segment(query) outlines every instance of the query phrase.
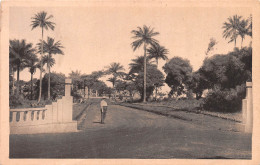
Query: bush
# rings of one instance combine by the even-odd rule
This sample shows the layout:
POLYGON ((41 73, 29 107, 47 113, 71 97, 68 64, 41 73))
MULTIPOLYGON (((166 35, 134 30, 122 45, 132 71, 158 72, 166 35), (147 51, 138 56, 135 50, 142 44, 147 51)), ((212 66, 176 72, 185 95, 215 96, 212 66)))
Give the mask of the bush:
POLYGON ((203 109, 211 111, 224 112, 236 112, 241 111, 242 103, 242 99, 245 98, 246 90, 245 85, 240 85, 242 86, 237 86, 236 89, 231 88, 231 89, 222 90, 218 87, 214 87, 212 91, 210 91, 204 99, 203 102, 203 109))
POLYGON ((20 97, 15 95, 11 95, 9 98, 9 105, 10 107, 14 107, 21 106, 23 103, 23 98, 20 97))

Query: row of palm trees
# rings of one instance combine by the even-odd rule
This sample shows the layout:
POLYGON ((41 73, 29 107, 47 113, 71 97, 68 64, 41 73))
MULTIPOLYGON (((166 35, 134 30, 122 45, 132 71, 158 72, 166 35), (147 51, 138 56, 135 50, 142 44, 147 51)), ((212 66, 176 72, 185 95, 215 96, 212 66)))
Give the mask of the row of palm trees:
MULTIPOLYGON (((9 47, 10 70, 12 75, 16 70, 17 74, 16 96, 20 94, 19 84, 20 76, 19 78, 20 71, 25 68, 29 68, 29 71, 31 75, 31 98, 32 100, 33 83, 32 85, 33 75, 36 71, 36 69, 40 69, 40 83, 38 101, 39 103, 41 99, 42 87, 42 74, 45 70, 43 68, 44 65, 47 64, 48 76, 48 101, 50 98, 50 68, 55 64, 55 60, 52 55, 59 54, 63 55, 65 53, 61 50, 64 48, 60 42, 60 41, 55 42, 54 38, 48 37, 46 42, 44 39, 44 31, 49 29, 54 30, 55 26, 55 23, 49 20, 54 17, 51 15, 47 16, 47 12, 43 11, 36 14, 32 18, 32 25, 31 23, 32 30, 38 27, 41 28, 41 39, 39 44, 38 42, 34 49, 32 43, 27 43, 24 39, 20 41, 15 39, 14 40, 10 40, 9 47), (40 58, 36 57, 39 52, 40 54, 40 58)), ((14 87, 13 90, 14 92, 14 87)))
MULTIPOLYGON (((137 30, 133 30, 131 33, 133 34, 133 39, 135 39, 131 44, 134 52, 135 50, 143 45, 144 52, 144 56, 138 58, 134 60, 133 59, 134 63, 131 63, 130 66, 132 65, 132 69, 136 67, 136 62, 141 61, 143 60, 144 74, 144 86, 143 84, 144 90, 144 95, 143 102, 146 102, 146 76, 147 58, 146 53, 148 52, 151 58, 155 58, 156 59, 157 67, 158 65, 158 59, 161 58, 164 60, 168 60, 166 54, 168 54, 168 50, 166 49, 162 46, 160 46, 158 41, 153 37, 159 35, 159 32, 154 32, 154 29, 149 28, 145 24, 142 28, 137 26, 137 30), (149 48, 147 51, 147 47, 149 47, 149 48)), ((230 39, 229 43, 234 42, 236 48, 236 41, 238 36, 242 37, 241 38, 241 48, 246 35, 252 37, 252 16, 251 16, 247 19, 243 19, 242 16, 234 15, 233 17, 229 17, 227 22, 224 22, 223 27, 221 27, 225 30, 223 32, 223 36, 225 39, 230 38, 230 39)), ((141 68, 136 68, 139 69, 141 68)))

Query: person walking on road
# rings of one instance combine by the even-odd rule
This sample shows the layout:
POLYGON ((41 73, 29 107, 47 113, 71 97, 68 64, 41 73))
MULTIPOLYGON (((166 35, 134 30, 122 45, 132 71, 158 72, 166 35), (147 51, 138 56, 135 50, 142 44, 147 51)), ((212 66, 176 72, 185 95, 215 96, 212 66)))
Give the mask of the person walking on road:
POLYGON ((101 103, 100 101, 101 111, 101 124, 104 124, 104 121, 106 116, 107 106, 108 108, 107 103, 107 101, 106 103, 105 98, 102 98, 101 103))

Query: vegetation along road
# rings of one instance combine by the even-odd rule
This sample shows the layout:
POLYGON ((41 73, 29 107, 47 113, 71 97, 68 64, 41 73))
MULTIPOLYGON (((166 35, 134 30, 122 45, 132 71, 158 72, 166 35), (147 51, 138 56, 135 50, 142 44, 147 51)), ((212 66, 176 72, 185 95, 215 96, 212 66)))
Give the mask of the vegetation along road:
MULTIPOLYGON (((107 116, 105 120, 105 124, 99 124, 100 120, 99 99, 92 99, 90 104, 86 107, 86 103, 79 105, 73 110, 81 115, 77 117, 79 130, 81 131, 74 133, 46 134, 24 135, 10 135, 10 157, 13 158, 234 158, 251 159, 251 135, 240 132, 221 130, 197 124, 192 122, 156 114, 118 105, 109 105, 107 116), (82 112, 79 111, 80 108, 84 108, 82 112)), ((213 117, 209 118, 202 118, 200 119, 214 121, 213 117)))

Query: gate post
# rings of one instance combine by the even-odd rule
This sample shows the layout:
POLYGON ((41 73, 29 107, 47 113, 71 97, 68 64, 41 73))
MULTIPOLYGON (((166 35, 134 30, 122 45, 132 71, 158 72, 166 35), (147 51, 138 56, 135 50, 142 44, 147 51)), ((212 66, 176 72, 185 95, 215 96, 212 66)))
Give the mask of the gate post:
POLYGON ((72 115, 73 107, 73 97, 71 95, 71 90, 72 80, 70 79, 65 79, 65 95, 62 99, 62 103, 63 107, 62 105, 63 110, 62 115, 62 122, 72 122, 72 117, 73 113, 72 115))
POLYGON ((245 132, 250 133, 252 133, 253 125, 253 103, 252 98, 253 100, 252 95, 252 82, 246 82, 246 101, 247 99, 246 108, 246 115, 245 119, 246 117, 245 128, 245 132))

